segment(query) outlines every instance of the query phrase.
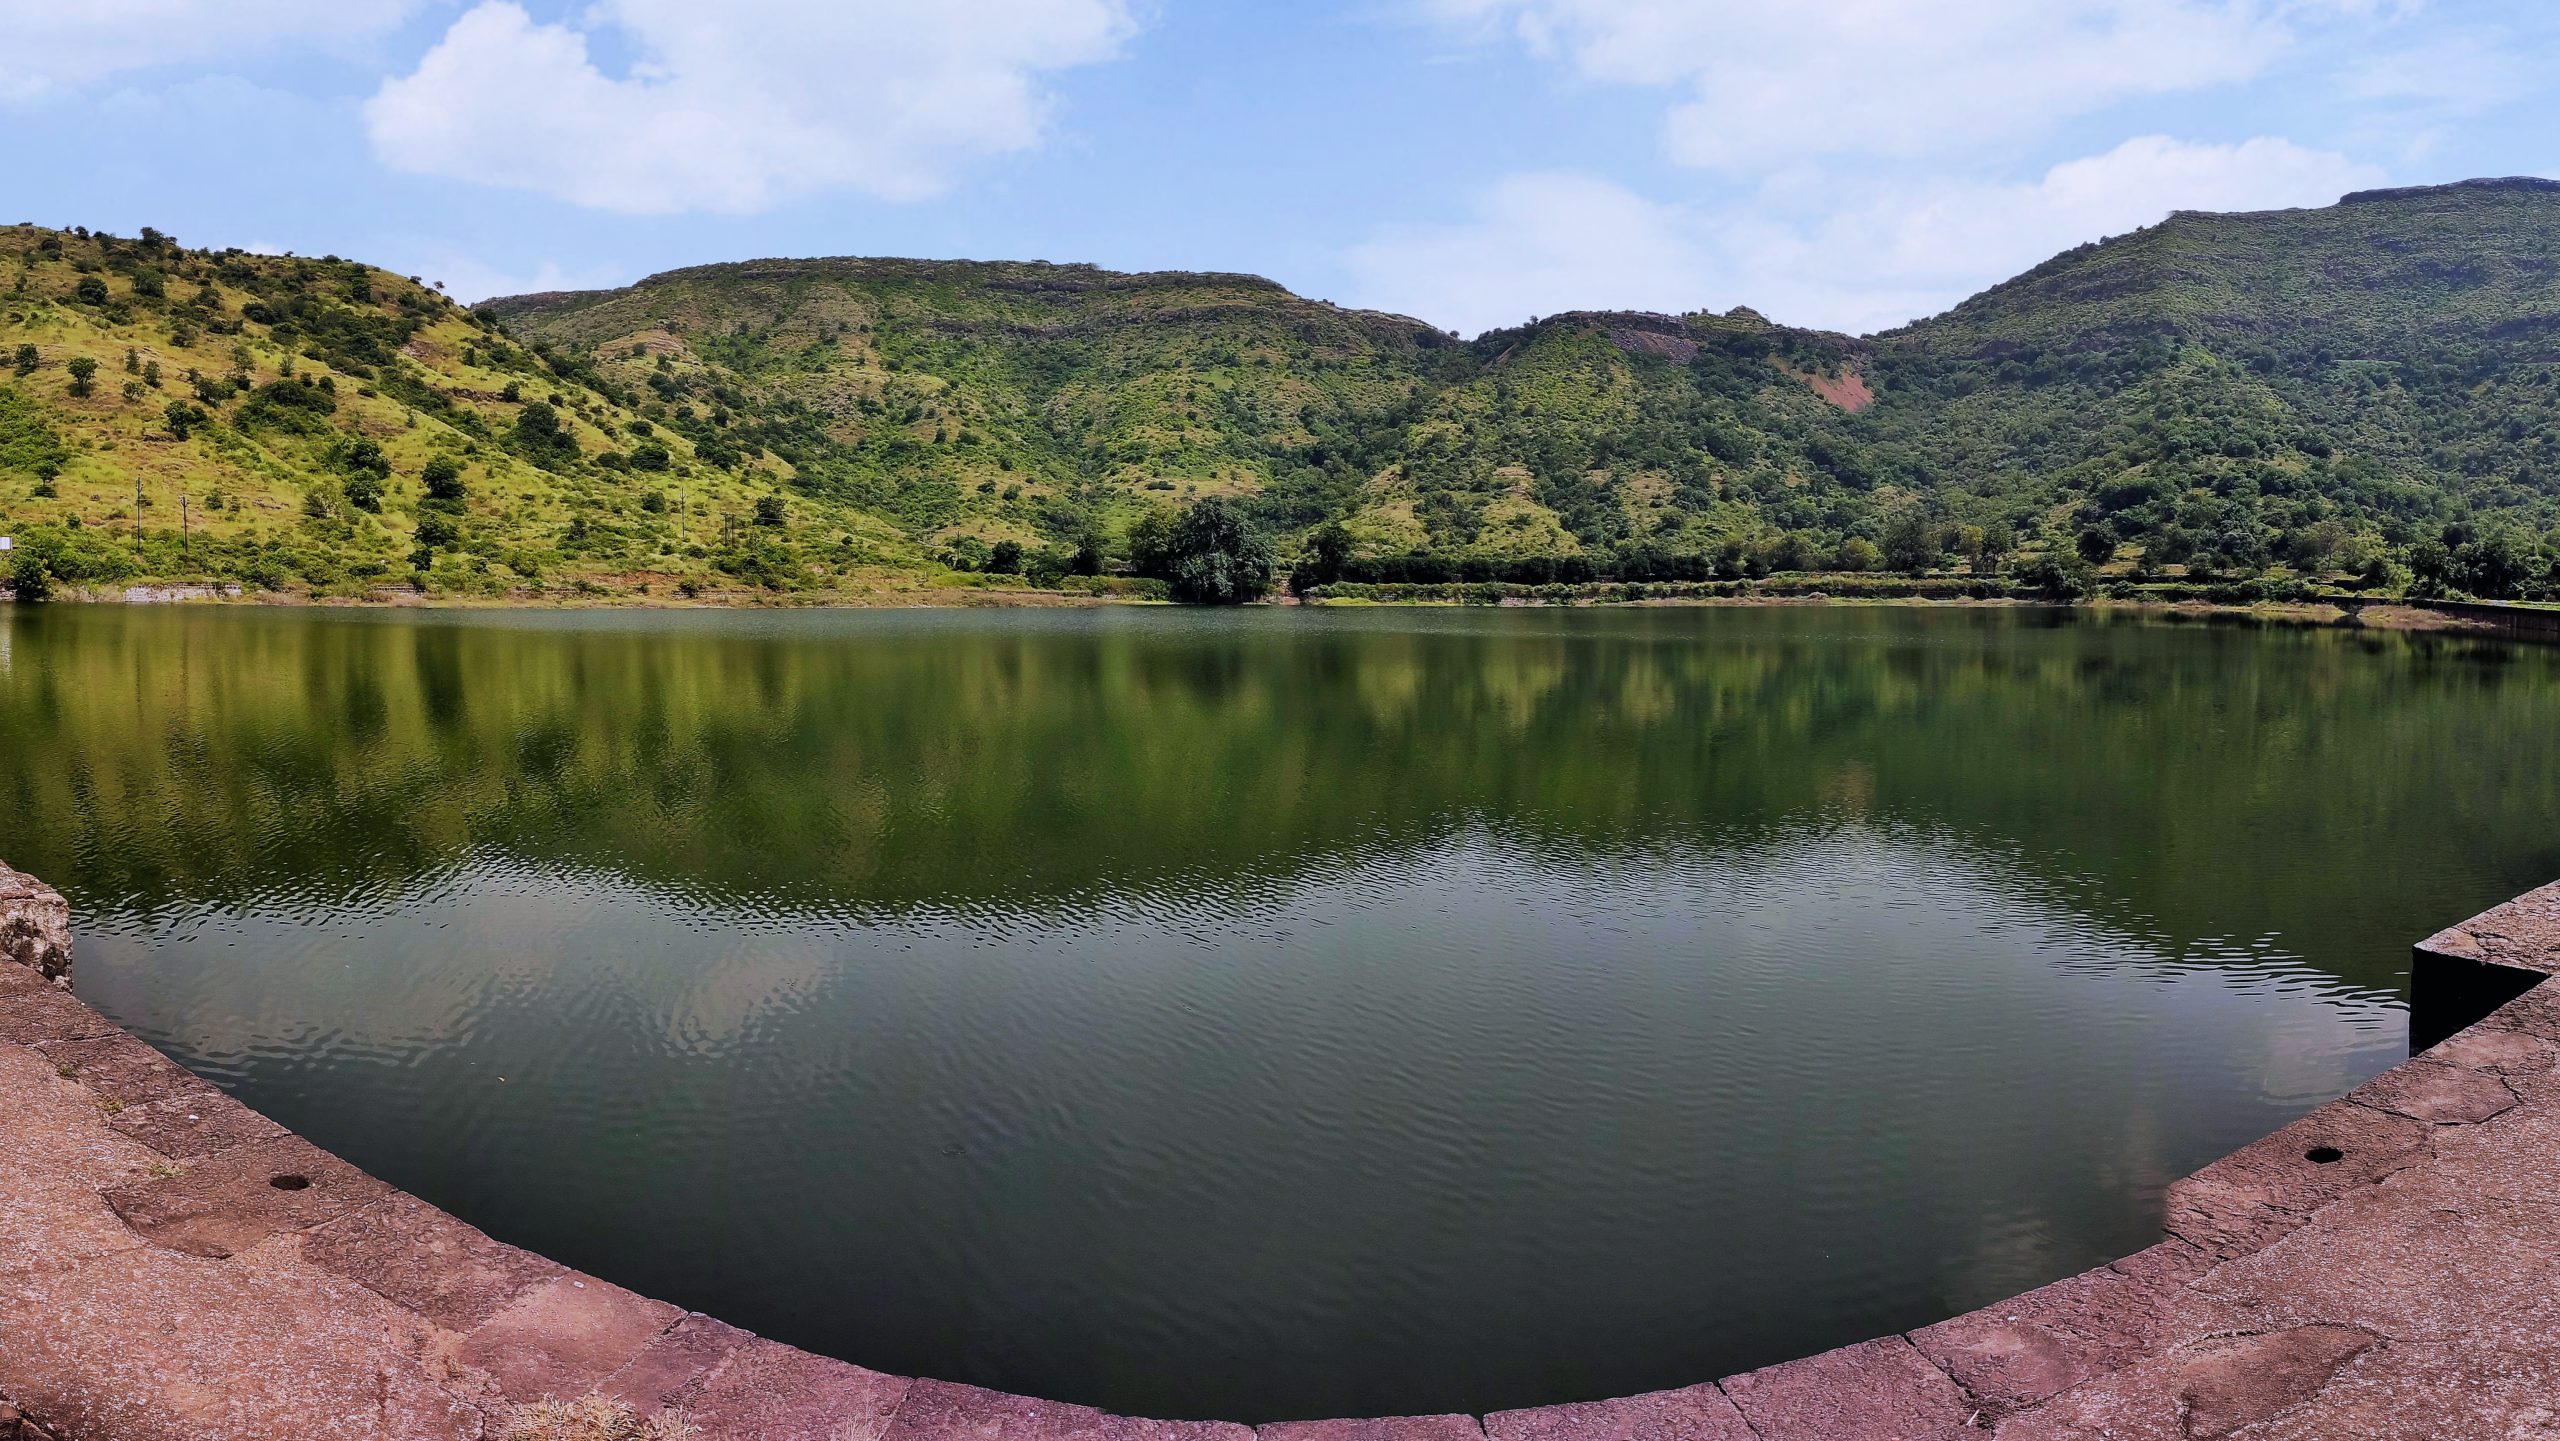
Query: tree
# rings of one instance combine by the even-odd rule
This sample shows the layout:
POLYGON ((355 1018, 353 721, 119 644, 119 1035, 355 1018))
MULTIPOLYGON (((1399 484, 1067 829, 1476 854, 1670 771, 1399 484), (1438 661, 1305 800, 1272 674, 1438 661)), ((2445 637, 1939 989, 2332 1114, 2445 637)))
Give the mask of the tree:
POLYGON ((2502 523, 2485 528, 2479 535, 2455 548, 2451 576, 2458 587, 2488 599, 2512 599, 2521 595, 2527 583, 2542 570, 2532 540, 2517 526, 2502 523))
POLYGON ((1105 564, 1104 540, 1098 531, 1088 528, 1078 534, 1067 566, 1069 573, 1088 577, 1102 575, 1105 564))
POLYGON ((2026 559, 2017 569, 2017 579, 2050 599, 2069 600, 2087 595, 2094 585, 2094 573, 2076 551, 2058 552, 2049 550, 2026 559))
POLYGON ((78 356, 69 361, 67 367, 72 379, 69 393, 74 397, 85 398, 92 394, 94 377, 99 367, 95 359, 88 356, 78 356))
POLYGON ((1293 592, 1301 594, 1316 587, 1331 584, 1340 579, 1354 547, 1354 540, 1349 531, 1337 520, 1320 525, 1308 536, 1306 557, 1292 571, 1289 584, 1293 592))
POLYGON ((665 472, 671 467, 671 454, 663 444, 652 441, 647 441, 634 448, 629 457, 630 464, 633 469, 646 472, 665 472))
POLYGON ((986 566, 988 572, 996 574, 1018 574, 1022 572, 1024 555, 1022 545, 1018 541, 1007 539, 996 542, 991 548, 986 566))
POLYGON ((1876 569, 1882 562, 1881 553, 1873 543, 1862 537, 1853 536, 1843 541, 1839 547, 1834 560, 1835 569, 1846 572, 1864 572, 1876 569))
MULTIPOLYGON (((769 493, 757 498, 754 510, 754 520, 757 525, 770 528, 777 528, 786 524, 787 514, 785 499, 778 493, 769 493)), ((1018 563, 1019 549, 1017 545, 1016 554, 1018 563)))
POLYGON ((1273 569, 1272 549, 1237 505, 1223 498, 1211 497, 1194 504, 1175 524, 1169 539, 1170 580, 1175 598, 1193 603, 1217 605, 1239 604, 1258 599, 1270 588, 1273 569))
POLYGON ((561 423, 557 410, 545 401, 534 401, 523 406, 513 426, 512 439, 515 448, 538 465, 547 467, 559 461, 576 457, 578 448, 574 435, 561 423))
POLYGON ((163 419, 173 438, 182 441, 188 439, 193 429, 207 419, 203 411, 183 401, 172 400, 163 412, 163 419))
POLYGON ((349 503, 359 510, 376 513, 381 510, 382 480, 377 474, 368 470, 351 473, 342 484, 349 503))
POLYGON ((2454 563, 2453 553, 2441 541, 2429 539, 2412 546, 2408 556, 2408 566, 2412 577, 2406 591, 2411 597, 2424 598, 2442 597, 2450 590, 2454 563))
POLYGON ((1882 546, 1884 563, 1893 570, 1916 575, 1936 568, 1944 554, 1938 529, 1914 507, 1896 516, 1887 529, 1882 546))
POLYGON ((21 378, 34 373, 41 365, 41 352, 34 343, 20 343, 14 353, 14 373, 21 378))
POLYGON ((426 497, 431 500, 450 503, 463 501, 466 494, 460 464, 448 456, 437 456, 428 460, 421 472, 421 479, 426 497))
POLYGON ((1177 520, 1176 513, 1160 506, 1151 509, 1131 526, 1128 539, 1132 570, 1140 576, 1170 581, 1173 577, 1172 539, 1177 520))
POLYGON ((75 285, 75 296, 82 303, 93 306, 105 306, 110 298, 108 288, 102 278, 93 275, 84 277, 75 285))
POLYGON ((2117 543, 2113 535, 2098 527, 2092 526, 2081 530, 2075 542, 2075 550, 2081 560, 2092 566, 2101 565, 2114 558, 2117 543))

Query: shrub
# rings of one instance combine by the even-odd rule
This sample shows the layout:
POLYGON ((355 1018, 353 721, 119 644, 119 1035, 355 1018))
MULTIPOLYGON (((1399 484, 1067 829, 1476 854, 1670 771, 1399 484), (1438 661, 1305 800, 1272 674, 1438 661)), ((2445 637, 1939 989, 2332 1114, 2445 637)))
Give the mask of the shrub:
POLYGON ((15 554, 10 570, 10 583, 18 602, 39 603, 51 599, 55 588, 55 578, 49 557, 32 546, 15 554))

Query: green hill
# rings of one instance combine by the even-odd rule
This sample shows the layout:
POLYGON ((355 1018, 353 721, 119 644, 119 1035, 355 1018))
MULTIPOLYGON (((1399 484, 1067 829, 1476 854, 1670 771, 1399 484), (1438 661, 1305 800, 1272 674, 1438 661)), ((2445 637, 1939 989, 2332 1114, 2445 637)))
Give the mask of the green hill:
POLYGON ((1334 308, 1245 275, 1120 275, 1087 267, 885 260, 762 261, 677 270, 616 291, 514 297, 465 313, 416 283, 347 262, 186 251, 170 240, 0 229, 0 358, 0 514, 72 583, 207 579, 340 593, 419 584, 432 593, 791 591, 850 597, 959 586, 1143 589, 1164 512, 1227 496, 1274 537, 1285 568, 1325 526, 1345 580, 1700 578, 1887 566, 2090 584, 2085 558, 2119 578, 2284 576, 2496 594, 2549 593, 2560 499, 2560 183, 2516 180, 2361 194, 2322 210, 2190 215, 2060 256, 1937 317, 1867 339, 1789 329, 1754 316, 1570 314, 1463 342, 1408 319, 1334 308))

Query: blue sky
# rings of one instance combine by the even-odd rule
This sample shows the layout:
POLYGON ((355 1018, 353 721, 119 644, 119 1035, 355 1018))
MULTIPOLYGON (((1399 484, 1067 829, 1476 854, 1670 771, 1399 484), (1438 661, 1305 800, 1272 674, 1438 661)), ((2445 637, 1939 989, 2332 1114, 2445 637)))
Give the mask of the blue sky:
POLYGON ((2560 171, 2560 6, 2468 0, 1318 0, 520 0, 0 0, 0 123, 9 127, 5 218, 131 232, 153 224, 192 243, 347 255, 446 282, 457 296, 623 283, 675 265, 776 255, 880 254, 1091 261, 1113 267, 1252 270, 1321 298, 1406 312, 1466 332, 1567 308, 1758 309, 1784 321, 1868 331, 1933 312, 2066 246, 2155 221, 2170 211, 2325 204, 2352 187, 2560 171))

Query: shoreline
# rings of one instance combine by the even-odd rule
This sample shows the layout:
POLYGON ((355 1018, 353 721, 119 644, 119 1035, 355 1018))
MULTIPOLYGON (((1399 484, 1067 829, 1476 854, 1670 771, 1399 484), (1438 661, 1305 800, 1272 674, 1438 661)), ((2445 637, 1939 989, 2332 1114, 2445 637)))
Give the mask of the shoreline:
MULTIPOLYGON (((2228 602, 2100 596, 2071 599, 2018 596, 1833 594, 1826 591, 1625 597, 1596 585, 1587 594, 1511 596, 1489 601, 1456 595, 1299 597, 1283 591, 1241 609, 1687 609, 1809 607, 1956 609, 2045 609, 2502 639, 2560 642, 2560 611, 2485 603, 2402 599, 2228 602), (2499 612, 2535 621, 2526 628, 2499 612)), ((706 592, 693 596, 615 593, 442 596, 388 589, 363 596, 322 596, 165 583, 113 591, 69 588, 41 605, 404 611, 663 611, 1188 609, 1156 596, 1019 588, 926 586, 863 592, 706 592)), ((11 595, 0 591, 0 606, 17 607, 11 595)))

